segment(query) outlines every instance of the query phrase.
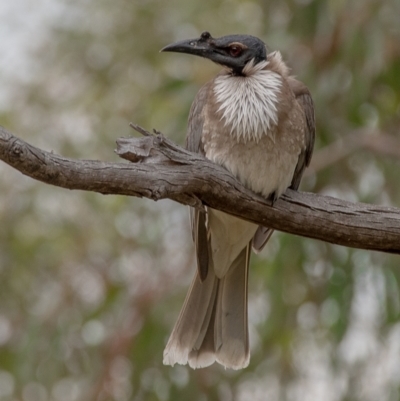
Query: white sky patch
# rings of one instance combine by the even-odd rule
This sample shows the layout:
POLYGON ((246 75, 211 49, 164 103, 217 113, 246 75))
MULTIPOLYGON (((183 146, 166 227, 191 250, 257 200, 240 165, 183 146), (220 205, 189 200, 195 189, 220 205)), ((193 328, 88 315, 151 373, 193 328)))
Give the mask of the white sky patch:
POLYGON ((66 10, 64 2, 52 0, 14 0, 0 2, 0 85, 2 89, 0 92, 0 110, 5 110, 11 107, 9 103, 14 90, 15 82, 29 82, 33 80, 37 72, 40 62, 33 57, 36 50, 47 40, 49 40, 49 29, 55 23, 66 10))

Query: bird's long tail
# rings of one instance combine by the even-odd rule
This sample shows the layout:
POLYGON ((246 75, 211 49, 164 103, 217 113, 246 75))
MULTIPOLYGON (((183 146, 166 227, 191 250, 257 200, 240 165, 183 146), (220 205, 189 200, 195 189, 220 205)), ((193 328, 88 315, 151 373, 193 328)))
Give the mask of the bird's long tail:
POLYGON ((206 280, 201 282, 197 272, 186 297, 183 307, 164 351, 164 365, 188 364, 193 368, 200 368, 208 366, 216 361, 227 368, 238 369, 246 367, 249 362, 248 322, 247 311, 247 286, 250 250, 251 244, 248 244, 233 262, 224 277, 220 279, 215 276, 214 269, 209 269, 206 280))

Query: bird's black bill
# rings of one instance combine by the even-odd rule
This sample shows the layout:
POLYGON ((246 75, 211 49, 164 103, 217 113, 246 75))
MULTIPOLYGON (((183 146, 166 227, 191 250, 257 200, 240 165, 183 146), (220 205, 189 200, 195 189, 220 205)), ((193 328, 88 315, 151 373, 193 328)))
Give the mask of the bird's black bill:
POLYGON ((209 50, 209 46, 203 43, 199 43, 199 41, 195 39, 196 40, 186 40, 173 43, 164 47, 160 52, 174 52, 190 54, 201 56, 204 56, 209 50))
POLYGON ((203 57, 207 57, 212 50, 210 44, 213 39, 208 32, 204 32, 198 39, 192 39, 180 41, 170 44, 161 49, 161 52, 175 52, 196 55, 203 57))

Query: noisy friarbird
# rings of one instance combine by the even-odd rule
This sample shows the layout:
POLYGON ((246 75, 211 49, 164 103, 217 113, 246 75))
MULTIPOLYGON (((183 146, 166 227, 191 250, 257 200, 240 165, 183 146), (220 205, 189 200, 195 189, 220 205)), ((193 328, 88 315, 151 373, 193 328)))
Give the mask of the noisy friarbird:
MULTIPOLYGON (((186 146, 189 151, 200 153, 215 163, 225 167, 247 188, 273 201, 277 200, 288 188, 297 189, 305 168, 309 165, 313 149, 315 130, 314 105, 309 91, 305 85, 290 75, 289 70, 278 51, 268 53, 266 46, 260 39, 247 35, 232 35, 215 38, 205 31, 198 39, 184 40, 164 47, 161 51, 185 53, 203 57, 223 66, 222 71, 213 79, 204 85, 197 94, 190 110, 186 146)), ((164 351, 164 365, 188 364, 193 368, 202 368, 217 362, 227 368, 240 369, 248 366, 250 358, 249 349, 247 303, 248 272, 251 249, 259 253, 272 234, 272 230, 207 207, 205 211, 191 209, 192 229, 197 258, 197 270, 177 321, 164 351)))

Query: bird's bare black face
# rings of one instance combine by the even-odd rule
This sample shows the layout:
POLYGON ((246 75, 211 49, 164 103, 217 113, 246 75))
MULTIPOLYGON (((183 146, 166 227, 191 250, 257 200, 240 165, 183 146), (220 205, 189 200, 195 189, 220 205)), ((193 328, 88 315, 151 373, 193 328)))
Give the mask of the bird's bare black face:
POLYGON ((161 51, 179 52, 184 53, 191 54, 207 58, 217 63, 232 69, 233 73, 240 75, 243 69, 249 61, 253 59, 256 64, 267 59, 267 53, 265 44, 259 39, 253 36, 247 35, 230 35, 217 38, 213 38, 209 32, 203 32, 199 39, 194 39, 186 40, 174 43, 163 48, 161 51))

